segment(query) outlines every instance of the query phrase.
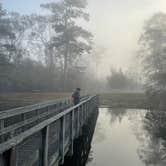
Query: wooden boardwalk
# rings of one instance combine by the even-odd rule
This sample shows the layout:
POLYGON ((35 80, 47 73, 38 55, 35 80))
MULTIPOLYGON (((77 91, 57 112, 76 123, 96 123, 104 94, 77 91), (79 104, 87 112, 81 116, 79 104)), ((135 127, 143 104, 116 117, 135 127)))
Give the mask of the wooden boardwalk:
POLYGON ((85 96, 78 105, 72 106, 69 99, 59 100, 52 101, 34 105, 6 111, 0 112, 0 166, 53 166, 63 164, 65 155, 73 155, 73 141, 80 135, 82 127, 86 124, 88 119, 93 112, 98 106, 98 101, 97 96, 85 96))

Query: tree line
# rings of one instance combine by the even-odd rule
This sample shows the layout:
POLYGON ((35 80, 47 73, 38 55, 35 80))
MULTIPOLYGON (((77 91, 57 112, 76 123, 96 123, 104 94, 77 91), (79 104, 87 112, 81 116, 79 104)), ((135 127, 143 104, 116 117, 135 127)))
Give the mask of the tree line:
POLYGON ((53 3, 42 4, 41 8, 46 11, 45 15, 34 14, 26 15, 20 14, 16 12, 7 12, 3 7, 1 2, 0 5, 0 92, 23 91, 69 91, 77 86, 81 86, 83 81, 86 77, 84 71, 86 66, 80 65, 80 62, 84 57, 89 55, 92 48, 93 35, 89 31, 85 29, 78 23, 80 19, 86 22, 89 21, 89 14, 85 12, 87 4, 86 0, 63 0, 53 3))
POLYGON ((165 102, 166 96, 166 14, 161 12, 155 14, 149 19, 146 22, 144 26, 143 32, 139 40, 140 49, 139 50, 139 56, 141 60, 141 64, 142 64, 145 81, 145 87, 147 96, 149 100, 150 106, 150 107, 165 110, 166 106, 165 102))
POLYGON ((131 73, 122 71, 122 69, 117 70, 113 68, 111 68, 111 70, 110 74, 107 78, 107 82, 108 86, 111 91, 122 92, 138 92, 143 91, 142 86, 142 84, 140 80, 139 81, 139 76, 135 76, 135 74, 133 70, 131 75, 131 73))

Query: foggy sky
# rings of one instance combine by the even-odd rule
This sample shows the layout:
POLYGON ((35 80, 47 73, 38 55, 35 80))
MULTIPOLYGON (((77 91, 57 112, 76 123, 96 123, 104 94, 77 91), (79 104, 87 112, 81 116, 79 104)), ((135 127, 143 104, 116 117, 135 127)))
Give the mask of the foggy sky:
POLYGON ((110 66, 114 66, 117 68, 127 69, 136 64, 135 56, 137 49, 137 42, 142 31, 143 26, 145 21, 155 13, 161 11, 166 12, 166 0, 89 0, 89 9, 91 17, 90 28, 93 33, 94 33, 95 41, 98 45, 103 45, 107 50, 107 54, 103 55, 102 62, 99 69, 101 75, 107 75, 109 72, 110 66))
MULTIPOLYGON (((88 26, 90 30, 94 35, 94 42, 98 45, 106 49, 105 53, 102 55, 102 59, 98 70, 100 75, 108 75, 111 66, 118 68, 126 69, 133 65, 137 64, 134 58, 137 48, 137 42, 143 27, 145 19, 146 20, 155 13, 161 11, 166 13, 166 0, 89 0, 88 10, 90 14, 91 20, 88 26)), ((40 4, 47 2, 52 0, 30 0, 26 1, 22 0, 3 0, 4 7, 10 10, 15 10, 19 12, 28 13, 40 11, 40 4)))

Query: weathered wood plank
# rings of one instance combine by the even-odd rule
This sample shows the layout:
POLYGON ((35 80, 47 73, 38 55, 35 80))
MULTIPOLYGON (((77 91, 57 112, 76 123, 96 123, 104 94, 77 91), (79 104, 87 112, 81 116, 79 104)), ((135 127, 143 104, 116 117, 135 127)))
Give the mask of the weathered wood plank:
POLYGON ((60 140, 60 151, 61 159, 60 164, 63 164, 64 163, 65 149, 65 117, 64 115, 61 119, 61 125, 60 140))
MULTIPOLYGON (((39 160, 32 161, 30 157, 28 161, 34 163, 40 161, 42 155, 42 166, 51 166, 60 163, 62 164, 64 162, 64 158, 67 153, 71 155, 73 154, 73 142, 75 138, 79 136, 82 127, 86 122, 87 118, 89 117, 93 110, 87 110, 96 107, 96 96, 92 96, 87 98, 83 101, 81 101, 78 105, 68 108, 69 101, 62 102, 57 104, 56 108, 60 111, 55 116, 54 111, 49 113, 49 109, 54 109, 55 103, 47 108, 46 113, 43 109, 44 114, 40 114, 40 109, 35 109, 36 116, 34 117, 28 115, 28 118, 31 117, 33 118, 27 119, 21 112, 23 122, 18 123, 13 125, 6 128, 1 124, 0 134, 5 133, 5 128, 8 129, 6 132, 13 133, 13 137, 8 139, 10 140, 4 142, 0 144, 0 154, 8 150, 11 152, 10 159, 10 166, 17 166, 17 159, 20 155, 22 150, 19 151, 19 154, 17 151, 18 147, 24 148, 22 146, 27 139, 34 138, 35 133, 42 133, 38 138, 42 141, 40 145, 38 145, 38 151, 39 153, 35 159, 38 157, 39 160), (58 139, 56 140, 54 145, 60 151, 56 151, 53 149, 49 149, 48 142, 50 131, 51 130, 55 133, 54 127, 50 128, 50 125, 55 124, 57 125, 59 119, 59 129, 57 133, 58 139), (33 126, 25 131, 23 131, 16 136, 14 136, 14 130, 20 127, 36 121, 45 116, 48 118, 33 126), (40 152, 42 148, 43 152, 40 152), (61 125, 61 131, 60 128, 60 123, 61 125)), ((7 116, 8 118, 8 113, 7 116)), ((29 157, 31 156, 26 156, 29 157)))
POLYGON ((10 156, 10 166, 16 166, 17 165, 16 160, 16 149, 14 145, 11 149, 10 156))
MULTIPOLYGON (((0 113, 0 119, 2 119, 10 117, 17 115, 22 114, 33 111, 34 110, 40 109, 54 105, 61 103, 65 103, 67 100, 69 104, 70 102, 71 101, 67 98, 63 98, 65 99, 60 99, 49 101, 44 102, 36 104, 23 107, 21 107, 13 109, 2 111, 0 113)), ((84 100, 89 98, 87 96, 83 96, 81 99, 82 102, 84 100)))
POLYGON ((43 158, 44 162, 43 160, 43 166, 48 166, 48 144, 49 130, 49 125, 45 127, 43 133, 43 138, 44 142, 43 147, 44 148, 43 151, 43 158))
POLYGON ((85 103, 93 98, 94 96, 90 98, 87 99, 89 100, 83 101, 77 105, 67 109, 64 111, 56 115, 51 118, 46 120, 26 131, 15 137, 14 137, 8 141, 1 144, 0 145, 1 149, 0 147, 0 153, 1 153, 6 150, 10 149, 10 147, 14 146, 12 145, 16 145, 21 142, 26 138, 41 130, 48 125, 57 120, 61 118, 72 111, 73 110, 77 109, 78 108, 84 103, 85 103))

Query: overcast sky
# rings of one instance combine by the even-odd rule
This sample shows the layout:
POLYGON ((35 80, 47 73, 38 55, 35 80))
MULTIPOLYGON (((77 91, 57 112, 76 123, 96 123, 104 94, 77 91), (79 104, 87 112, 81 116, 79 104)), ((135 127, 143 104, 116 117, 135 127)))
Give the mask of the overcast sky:
MULTIPOLYGON (((93 32, 95 41, 99 46, 103 47, 107 50, 103 56, 101 64, 99 70, 101 74, 107 75, 111 66, 114 66, 118 68, 122 68, 127 69, 130 65, 135 63, 135 59, 134 61, 133 58, 137 49, 137 42, 141 32, 145 20, 146 20, 155 13, 161 11, 166 13, 166 0, 89 0, 88 8, 91 16, 91 20, 89 24, 89 29, 93 32)), ((24 13, 40 12, 40 4, 47 2, 52 0, 0 0, 3 1, 4 7, 10 10, 15 10, 24 13)))

